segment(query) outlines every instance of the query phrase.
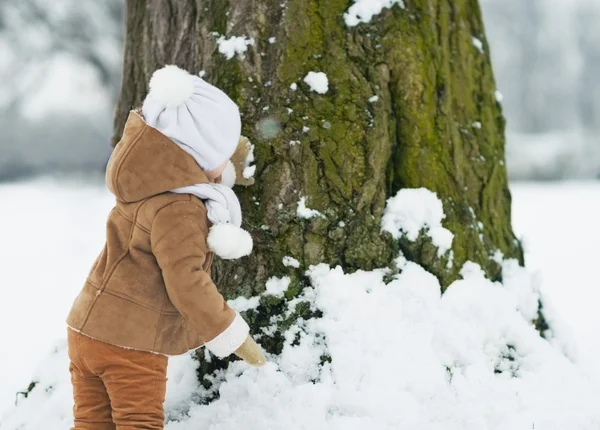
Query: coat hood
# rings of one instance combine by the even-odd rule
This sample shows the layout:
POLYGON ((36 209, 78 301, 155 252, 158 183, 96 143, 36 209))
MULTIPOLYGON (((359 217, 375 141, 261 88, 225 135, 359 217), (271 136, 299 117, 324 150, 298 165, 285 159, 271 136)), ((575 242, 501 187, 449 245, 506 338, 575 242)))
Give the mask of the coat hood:
POLYGON ((130 203, 139 201, 178 188, 195 184, 209 182, 206 176, 193 157, 186 152, 159 131, 145 123, 141 116, 132 111, 129 116, 124 129, 122 138, 116 146, 107 165, 106 178, 106 183, 109 189, 119 201, 130 203))

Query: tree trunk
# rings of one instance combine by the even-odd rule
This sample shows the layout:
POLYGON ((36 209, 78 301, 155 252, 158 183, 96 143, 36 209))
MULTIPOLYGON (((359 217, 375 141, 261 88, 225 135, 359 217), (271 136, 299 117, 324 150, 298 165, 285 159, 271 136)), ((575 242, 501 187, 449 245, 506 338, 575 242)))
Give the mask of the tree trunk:
MULTIPOLYGON (((347 271, 389 266, 399 251, 437 276, 445 289, 457 276, 465 260, 479 263, 491 279, 501 279, 501 266, 493 256, 499 251, 506 257, 522 260, 522 250, 511 229, 511 201, 508 189, 504 149, 504 121, 497 96, 478 0, 407 0, 354 27, 347 27, 343 17, 351 2, 347 0, 128 0, 123 83, 116 112, 114 142, 119 139, 128 111, 142 103, 152 71, 166 64, 175 64, 193 73, 205 72, 205 79, 226 91, 241 107, 244 133, 256 147, 256 185, 239 190, 246 223, 255 240, 255 253, 242 263, 217 262, 212 276, 229 297, 261 293, 269 276, 289 276, 292 280, 291 295, 304 285, 303 269, 318 262, 341 266, 347 271), (380 221, 387 198, 406 187, 424 187, 437 193, 445 208, 444 226, 456 234, 451 252, 440 258, 428 238, 396 241, 381 232, 380 221), (228 59, 218 51, 218 37, 247 36, 255 41, 244 54, 228 59), (330 87, 325 94, 314 93, 302 79, 311 71, 326 73, 330 87), (305 196, 307 206, 325 215, 307 220, 297 217, 298 201, 305 196), (300 262, 300 269, 283 265, 283 256, 292 256, 300 262)), ((278 310, 265 304, 266 317, 278 310)))

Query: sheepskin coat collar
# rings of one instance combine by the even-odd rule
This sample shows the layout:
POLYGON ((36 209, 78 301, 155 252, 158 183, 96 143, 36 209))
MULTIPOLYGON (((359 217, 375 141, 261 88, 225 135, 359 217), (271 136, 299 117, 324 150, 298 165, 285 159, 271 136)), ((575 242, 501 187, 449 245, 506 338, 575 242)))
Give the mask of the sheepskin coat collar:
POLYGON ((193 158, 157 130, 147 125, 140 116, 132 112, 127 122, 122 139, 114 150, 107 168, 106 180, 108 187, 116 197, 116 205, 109 215, 106 230, 106 244, 93 266, 81 292, 75 300, 67 320, 70 327, 86 335, 113 345, 171 355, 180 354, 205 344, 220 356, 229 354, 242 344, 248 334, 248 326, 228 305, 211 280, 210 271, 213 255, 207 244, 209 225, 205 204, 194 195, 169 193, 171 189, 209 181, 193 158))

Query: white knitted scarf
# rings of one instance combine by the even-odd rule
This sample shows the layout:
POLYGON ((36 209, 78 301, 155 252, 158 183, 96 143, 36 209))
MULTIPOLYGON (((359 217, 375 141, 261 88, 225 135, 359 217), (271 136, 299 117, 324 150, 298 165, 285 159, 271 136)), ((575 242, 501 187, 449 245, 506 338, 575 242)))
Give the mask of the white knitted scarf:
MULTIPOLYGON (((177 188, 170 192, 195 195, 203 201, 207 209, 207 216, 213 225, 210 230, 208 238, 208 245, 215 254, 224 259, 236 259, 250 254, 254 243, 249 233, 241 228, 242 214, 239 200, 231 187, 235 181, 235 175, 233 180, 225 177, 222 184, 208 183, 203 183, 177 188)), ((236 175, 230 163, 225 173, 236 175)))

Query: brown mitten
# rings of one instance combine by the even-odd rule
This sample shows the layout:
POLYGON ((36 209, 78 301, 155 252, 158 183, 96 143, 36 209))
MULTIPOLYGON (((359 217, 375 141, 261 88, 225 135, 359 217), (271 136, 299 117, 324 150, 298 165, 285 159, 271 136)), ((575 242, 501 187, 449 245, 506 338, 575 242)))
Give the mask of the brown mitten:
POLYGON ((251 152, 251 144, 248 138, 242 135, 239 140, 238 145, 234 153, 231 157, 231 161, 235 168, 236 174, 236 178, 235 185, 249 186, 252 185, 256 182, 253 177, 245 179, 243 175, 244 170, 249 166, 253 159, 248 159, 251 152))
POLYGON ((248 336, 244 343, 233 353, 237 356, 242 359, 250 365, 259 367, 264 365, 266 361, 265 357, 259 345, 255 342, 251 336, 248 336))

